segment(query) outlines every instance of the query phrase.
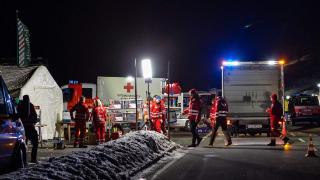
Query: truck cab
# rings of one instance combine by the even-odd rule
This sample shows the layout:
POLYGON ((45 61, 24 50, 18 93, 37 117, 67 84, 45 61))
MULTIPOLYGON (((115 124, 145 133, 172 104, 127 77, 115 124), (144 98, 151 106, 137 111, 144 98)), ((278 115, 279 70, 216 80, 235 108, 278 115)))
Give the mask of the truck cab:
POLYGON ((290 124, 295 125, 297 121, 298 122, 308 122, 313 123, 311 122, 316 122, 320 125, 320 109, 318 97, 304 94, 297 94, 295 95, 294 95, 289 98, 288 107, 288 120, 292 123, 290 124))
POLYGON ((93 106, 93 100, 96 96, 96 84, 88 83, 79 83, 76 81, 70 81, 69 84, 65 85, 61 87, 63 94, 63 119, 66 120, 71 120, 71 118, 69 112, 74 105, 77 104, 81 96, 82 96, 86 97, 85 104, 89 107, 89 111, 93 106))

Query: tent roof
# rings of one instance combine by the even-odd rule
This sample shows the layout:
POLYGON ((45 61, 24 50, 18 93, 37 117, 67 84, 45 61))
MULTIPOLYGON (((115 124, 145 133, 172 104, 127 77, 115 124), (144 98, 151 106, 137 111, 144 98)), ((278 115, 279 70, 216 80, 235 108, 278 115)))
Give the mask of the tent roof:
POLYGON ((13 66, 6 66, 0 65, 0 73, 2 76, 5 82, 12 97, 19 97, 20 91, 20 90, 27 82, 31 77, 37 68, 38 66, 23 67, 13 66))

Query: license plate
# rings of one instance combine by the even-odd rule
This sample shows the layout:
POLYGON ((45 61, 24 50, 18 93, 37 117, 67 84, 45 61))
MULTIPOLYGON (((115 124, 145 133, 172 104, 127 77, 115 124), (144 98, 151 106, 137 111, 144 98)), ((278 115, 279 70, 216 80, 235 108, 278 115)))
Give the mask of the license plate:
POLYGON ((262 128, 262 124, 248 124, 247 127, 249 129, 255 129, 262 128))

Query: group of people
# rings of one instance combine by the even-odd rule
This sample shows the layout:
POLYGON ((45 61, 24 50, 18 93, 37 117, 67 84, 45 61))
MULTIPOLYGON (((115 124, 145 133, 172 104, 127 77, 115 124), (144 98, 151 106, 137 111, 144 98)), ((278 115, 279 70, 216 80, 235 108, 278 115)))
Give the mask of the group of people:
POLYGON ((90 120, 91 119, 93 123, 94 127, 94 131, 96 136, 96 143, 99 144, 105 142, 105 128, 107 117, 106 113, 106 109, 102 104, 100 100, 101 99, 96 98, 94 101, 94 106, 92 110, 92 113, 89 112, 89 108, 88 107, 85 103, 85 97, 81 97, 79 101, 70 111, 70 113, 71 119, 75 121, 75 134, 74 147, 85 148, 88 146, 84 145, 84 141, 86 130, 86 122, 90 120), (74 117, 74 113, 75 111, 75 115, 74 117))
MULTIPOLYGON (((212 130, 209 143, 209 147, 212 147, 216 137, 218 128, 221 126, 221 128, 226 139, 225 147, 232 145, 232 141, 229 133, 227 127, 227 121, 228 105, 225 99, 221 96, 220 92, 212 101, 212 105, 210 110, 210 114, 211 128, 212 130)), ((196 128, 201 119, 201 103, 199 95, 195 89, 191 89, 189 92, 190 98, 189 104, 189 108, 185 110, 183 114, 188 114, 188 118, 190 122, 190 127, 192 135, 192 143, 188 147, 195 147, 199 145, 202 140, 198 133, 196 128)), ((270 96, 271 100, 271 107, 265 111, 269 113, 270 121, 270 126, 271 142, 267 146, 276 146, 276 137, 281 136, 284 144, 288 143, 289 139, 285 134, 281 134, 279 130, 279 122, 283 121, 283 112, 281 103, 279 102, 276 94, 273 94, 270 96)))
MULTIPOLYGON (((152 100, 150 102, 150 111, 151 129, 159 133, 167 134, 166 133, 165 123, 166 121, 166 111, 165 104, 162 98, 158 95, 154 95, 152 100)), ((147 118, 149 115, 149 108, 148 104, 149 102, 147 101, 144 106, 144 114, 147 118)), ((149 119, 148 117, 147 119, 149 119)))
MULTIPOLYGON (((97 144, 105 142, 105 127, 107 118, 106 113, 106 109, 97 97, 94 101, 94 106, 91 114, 85 102, 85 97, 81 97, 79 101, 70 111, 71 119, 75 121, 75 134, 74 147, 79 146, 81 148, 85 148, 84 141, 86 130, 86 122, 91 119, 93 122, 96 139, 97 144)), ((18 106, 18 116, 22 121, 25 128, 26 138, 31 141, 32 145, 31 162, 37 163, 38 134, 35 128, 35 125, 37 121, 37 115, 33 104, 31 103, 28 95, 24 95, 22 100, 18 106)), ((227 121, 228 105, 225 99, 219 93, 212 101, 212 105, 210 111, 210 116, 212 132, 210 137, 209 146, 213 146, 218 128, 221 126, 223 132, 226 139, 225 145, 228 146, 232 144, 232 141, 229 133, 227 129, 227 121)), ((190 127, 192 135, 192 143, 188 147, 195 147, 199 145, 202 140, 197 131, 197 126, 201 119, 201 103, 199 95, 195 89, 191 89, 189 92, 190 96, 189 108, 184 111, 183 114, 188 114, 188 118, 190 122, 190 127)), ((160 133, 166 134, 165 122, 166 118, 166 109, 163 101, 160 96, 155 95, 150 103, 150 109, 151 125, 152 129, 160 133)), ((282 136, 279 130, 279 123, 282 119, 283 115, 282 106, 278 99, 276 94, 272 94, 270 98, 272 103, 270 108, 266 110, 270 116, 270 127, 271 141, 267 146, 276 146, 276 137, 282 136)), ((287 136, 283 135, 282 139, 285 145, 290 140, 287 136)), ((145 106, 144 111, 147 112, 149 107, 145 106)))

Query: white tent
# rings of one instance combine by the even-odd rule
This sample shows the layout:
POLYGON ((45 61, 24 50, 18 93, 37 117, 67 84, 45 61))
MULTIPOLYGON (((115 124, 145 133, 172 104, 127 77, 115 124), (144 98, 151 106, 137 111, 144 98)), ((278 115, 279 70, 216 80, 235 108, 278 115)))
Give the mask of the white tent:
POLYGON ((40 106, 41 114, 41 122, 44 126, 41 130, 43 139, 52 139, 54 135, 55 129, 55 124, 57 119, 61 119, 63 108, 63 96, 62 92, 60 88, 53 78, 48 70, 45 66, 40 66, 24 68, 19 68, 15 66, 1 66, 0 69, 2 73, 4 79, 8 86, 10 92, 17 92, 17 88, 19 88, 19 99, 22 99, 23 95, 29 95, 31 102, 36 106, 40 106), (7 70, 7 73, 3 72, 7 70), (23 72, 25 73, 23 76, 23 72))

